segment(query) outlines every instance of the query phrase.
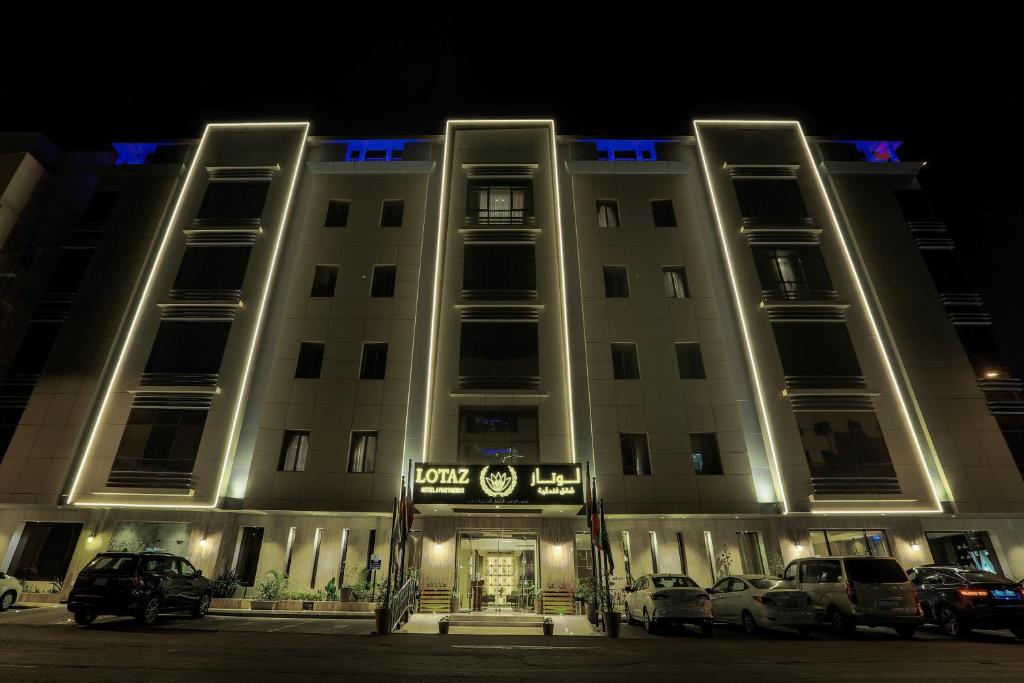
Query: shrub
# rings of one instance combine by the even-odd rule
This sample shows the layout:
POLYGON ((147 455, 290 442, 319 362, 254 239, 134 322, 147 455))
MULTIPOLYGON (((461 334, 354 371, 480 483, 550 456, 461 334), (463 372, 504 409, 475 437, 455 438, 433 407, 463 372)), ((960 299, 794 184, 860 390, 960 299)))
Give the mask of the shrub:
POLYGON ((256 587, 256 600, 265 601, 277 601, 281 598, 288 581, 287 575, 275 570, 269 570, 256 587))
POLYGON ((240 576, 235 570, 227 570, 216 577, 212 582, 212 596, 216 598, 232 598, 237 588, 241 586, 240 576))
POLYGON ((324 589, 325 600, 330 601, 338 601, 340 598, 340 593, 335 578, 332 578, 324 589))

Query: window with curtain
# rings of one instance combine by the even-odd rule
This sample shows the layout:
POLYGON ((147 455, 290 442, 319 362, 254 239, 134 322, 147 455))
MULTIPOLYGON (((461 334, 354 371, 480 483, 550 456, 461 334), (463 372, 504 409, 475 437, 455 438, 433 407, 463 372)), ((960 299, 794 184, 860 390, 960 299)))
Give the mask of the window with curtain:
POLYGON ((378 431, 355 431, 352 435, 349 458, 348 473, 372 473, 374 469, 378 437, 378 431))
POLYGON ((685 266, 667 266, 662 268, 665 294, 667 298, 688 298, 690 294, 685 266))
POLYGON ((620 433, 620 443, 624 474, 638 476, 651 475, 650 457, 646 435, 637 433, 620 433))
POLYGON ((309 432, 286 430, 283 437, 278 469, 279 471, 304 472, 308 451, 309 432))
POLYGON ((468 203, 467 216, 473 217, 478 224, 522 224, 532 217, 532 183, 528 181, 507 180, 507 181, 470 182, 467 194, 468 203))

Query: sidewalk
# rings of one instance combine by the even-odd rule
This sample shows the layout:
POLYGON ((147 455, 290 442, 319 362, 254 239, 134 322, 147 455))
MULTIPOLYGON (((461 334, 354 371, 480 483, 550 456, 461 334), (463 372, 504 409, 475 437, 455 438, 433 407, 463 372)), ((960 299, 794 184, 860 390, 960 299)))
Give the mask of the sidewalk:
POLYGON ((264 610, 211 608, 207 614, 219 616, 246 617, 277 618, 329 619, 375 619, 374 612, 356 612, 297 610, 264 610))

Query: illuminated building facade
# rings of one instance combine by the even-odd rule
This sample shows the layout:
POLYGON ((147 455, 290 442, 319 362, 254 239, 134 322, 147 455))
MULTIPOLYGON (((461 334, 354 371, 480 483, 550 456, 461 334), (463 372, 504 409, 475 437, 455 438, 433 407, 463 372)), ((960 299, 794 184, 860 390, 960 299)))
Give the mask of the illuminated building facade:
POLYGON ((287 572, 293 590, 358 584, 375 554, 388 558, 392 503, 409 477, 418 513, 407 556, 438 606, 556 610, 590 569, 589 537, 580 510, 588 470, 607 509, 620 581, 651 571, 686 571, 704 586, 724 572, 777 573, 796 555, 891 554, 905 564, 965 562, 1024 576, 1024 449, 1020 384, 999 361, 981 302, 956 274, 951 241, 914 180, 923 163, 906 160, 899 142, 811 139, 792 121, 696 121, 688 135, 654 140, 599 140, 558 135, 550 120, 452 120, 442 134, 374 140, 312 136, 307 122, 210 124, 198 140, 114 144, 112 152, 58 156, 24 146, 4 155, 0 237, 41 257, 5 266, 0 431, 0 569, 32 581, 65 580, 101 550, 159 547, 187 556, 209 576, 234 568, 249 586, 269 569, 287 572))

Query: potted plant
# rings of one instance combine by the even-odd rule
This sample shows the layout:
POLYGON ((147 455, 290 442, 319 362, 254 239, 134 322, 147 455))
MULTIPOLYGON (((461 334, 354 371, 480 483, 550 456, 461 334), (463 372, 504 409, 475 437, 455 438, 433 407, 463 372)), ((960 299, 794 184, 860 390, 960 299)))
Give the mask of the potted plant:
POLYGON ((270 570, 256 586, 255 597, 250 606, 254 610, 274 610, 282 596, 282 594, 287 583, 287 575, 275 570, 270 570))
POLYGON ((584 611, 590 624, 598 624, 597 611, 595 605, 595 598, 594 581, 592 577, 586 577, 577 581, 576 596, 583 604, 584 611))
POLYGON ((457 588, 452 590, 450 601, 450 612, 455 613, 460 610, 460 596, 459 592, 457 588))
POLYGON ((552 618, 546 617, 543 622, 543 633, 545 636, 549 636, 553 635, 554 627, 554 623, 552 618))
POLYGON ((377 591, 376 600, 375 614, 377 630, 377 635, 388 635, 391 631, 391 608, 389 602, 390 597, 388 588, 391 582, 386 581, 381 590, 377 591))
POLYGON ((449 630, 449 620, 448 616, 444 616, 439 619, 438 624, 438 630, 439 634, 444 635, 448 634, 449 630))
POLYGON ((606 633, 609 638, 619 638, 621 616, 618 610, 618 606, 621 602, 622 595, 620 591, 614 589, 608 590, 604 585, 598 584, 596 591, 600 608, 604 619, 606 633))
POLYGON ((341 602, 350 602, 354 601, 354 590, 352 586, 347 585, 339 588, 339 592, 338 599, 341 602))

